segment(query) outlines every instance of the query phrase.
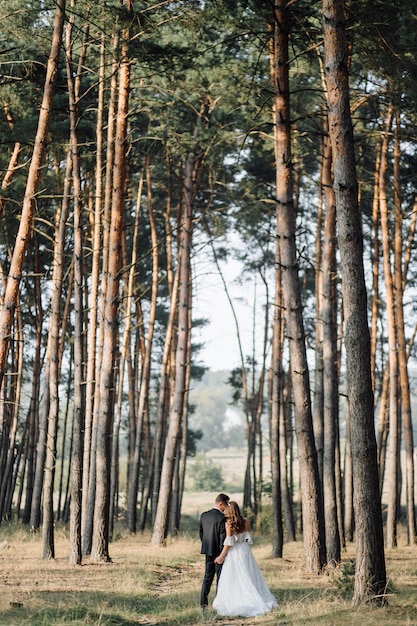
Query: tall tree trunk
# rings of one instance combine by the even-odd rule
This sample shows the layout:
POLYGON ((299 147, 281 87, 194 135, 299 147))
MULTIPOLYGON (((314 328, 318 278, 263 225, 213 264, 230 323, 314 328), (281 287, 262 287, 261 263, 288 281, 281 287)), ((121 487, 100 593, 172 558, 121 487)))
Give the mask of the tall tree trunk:
MULTIPOLYGON (((91 556, 92 562, 110 561, 109 550, 109 522, 111 441, 114 407, 115 369, 116 360, 119 298, 122 241, 122 234, 124 222, 126 169, 127 131, 129 107, 130 77, 130 62, 127 42, 130 34, 126 31, 122 36, 119 89, 117 116, 113 183, 114 187, 111 215, 106 298, 103 323, 104 327, 103 359, 101 369, 99 401, 99 411, 97 428, 96 473, 96 486, 93 537, 91 556)), ((130 9, 130 1, 126 8, 130 9)))
POLYGON ((376 164, 374 178, 373 216, 373 226, 374 230, 373 241, 373 260, 372 269, 373 273, 372 306, 371 333, 371 372, 375 403, 378 396, 377 381, 377 347, 380 297, 379 294, 380 249, 379 223, 379 186, 380 164, 381 145, 379 144, 377 150, 376 164))
MULTIPOLYGON (((74 73, 72 59, 73 18, 71 15, 66 32, 67 74, 70 114, 70 147, 72 156, 74 195, 73 199, 74 209, 74 408, 71 465, 70 541, 69 552, 69 565, 80 565, 82 560, 81 537, 82 476, 84 417, 85 411, 85 391, 83 329, 83 237, 81 174, 77 128, 79 123, 78 105, 80 96, 81 76, 84 69, 89 29, 88 23, 84 28, 82 48, 74 80, 74 73)), ((75 0, 71 0, 71 6, 75 7, 75 0)))
MULTIPOLYGON (((97 143, 95 173, 95 198, 92 237, 92 252, 91 285, 89 297, 89 320, 87 332, 86 386, 85 397, 85 422, 84 426, 82 494, 81 513, 81 529, 83 538, 86 528, 86 523, 88 504, 93 412, 94 407, 98 314, 99 289, 101 245, 102 241, 101 237, 103 196, 103 144, 105 68, 105 38, 104 33, 101 38, 96 132, 97 143)), ((110 103, 114 101, 113 90, 111 90, 110 103)), ((111 130, 113 125, 109 124, 111 130)))
POLYGON ((152 200, 152 191, 150 165, 148 159, 145 165, 147 182, 147 192, 149 220, 151 233, 152 253, 152 286, 149 319, 147 340, 145 350, 144 360, 142 364, 141 381, 137 413, 136 436, 133 458, 130 475, 130 481, 128 489, 127 518, 129 531, 133 533, 136 532, 136 521, 138 486, 143 423, 149 391, 151 378, 151 361, 155 324, 156 320, 159 278, 159 250, 157 233, 152 200))
POLYGON ((9 344, 24 262, 31 233, 36 200, 36 195, 41 172, 42 163, 47 143, 47 138, 58 71, 64 24, 66 0, 57 0, 54 21, 51 49, 47 65, 43 96, 39 116, 38 125, 33 152, 31 158, 19 226, 12 257, 3 301, 0 310, 0 388, 5 374, 9 344))
POLYGON ((187 366, 189 356, 187 346, 191 330, 189 326, 189 317, 191 278, 191 258, 194 184, 194 157, 189 155, 186 162, 184 185, 184 195, 181 214, 179 248, 179 282, 178 305, 178 338, 176 351, 174 396, 170 413, 161 474, 161 479, 155 521, 151 541, 152 545, 164 545, 168 527, 169 509, 175 460, 178 451, 178 443, 183 415, 187 366))
MULTIPOLYGON (((180 442, 179 443, 179 451, 177 455, 175 466, 175 474, 173 482, 173 487, 170 506, 169 532, 173 535, 177 534, 180 528, 181 512, 181 507, 186 467, 188 432, 188 404, 191 374, 191 332, 188 336, 187 352, 188 354, 187 360, 186 377, 183 416, 180 442)), ((189 329, 192 325, 192 284, 190 291, 189 316, 189 329)))
POLYGON ((282 0, 274 3, 274 18, 271 44, 272 64, 272 76, 274 91, 274 113, 277 201, 277 237, 279 241, 285 314, 289 343, 291 372, 295 409, 295 426, 299 459, 302 497, 305 562, 307 571, 320 572, 325 562, 324 524, 323 509, 313 428, 309 377, 302 312, 301 289, 298 275, 295 238, 295 218, 291 164, 289 69, 288 44, 289 26, 289 2, 282 0))
POLYGON ((321 487, 323 488, 323 464, 324 442, 324 399, 323 378, 324 374, 323 355, 323 324, 321 316, 322 300, 322 281, 323 277, 322 268, 322 240, 324 195, 323 191, 325 187, 323 178, 325 173, 325 159, 322 159, 321 166, 321 178, 322 182, 317 213, 317 230, 316 243, 315 276, 316 310, 315 335, 315 347, 314 356, 315 360, 314 377, 314 386, 313 407, 312 411, 313 419, 313 429, 317 454, 319 475, 321 487))
MULTIPOLYGON (((279 416, 280 465, 282 507, 286 533, 287 541, 291 542, 296 540, 296 525, 294 509, 293 487, 294 483, 293 476, 293 465, 294 457, 293 453, 294 445, 293 429, 291 421, 292 419, 292 404, 291 377, 287 375, 283 381, 284 388, 282 392, 283 398, 279 416)), ((282 341, 285 339, 283 335, 282 341)))
POLYGON ((387 547, 391 548, 397 546, 398 496, 398 477, 400 448, 399 431, 400 416, 398 379, 399 375, 397 344, 397 326, 395 302, 394 287, 391 266, 391 242, 386 181, 388 166, 388 153, 393 117, 393 106, 390 105, 387 116, 386 127, 381 152, 379 191, 384 269, 388 326, 389 366, 390 377, 389 384, 389 448, 387 472, 388 488, 388 503, 386 537, 387 547))
POLYGON ((33 494, 35 472, 36 456, 35 452, 38 434, 39 404, 39 399, 41 384, 41 375, 43 360, 41 357, 42 353, 42 335, 44 314, 43 314, 40 278, 39 245, 36 239, 36 245, 35 276, 35 304, 36 336, 34 358, 34 363, 31 394, 27 420, 27 443, 28 447, 27 456, 26 489, 24 511, 22 517, 23 524, 29 524, 32 498, 33 494))
POLYGON ((384 600, 386 581, 381 505, 379 491, 376 446, 373 411, 374 405, 370 364, 370 338, 367 317, 367 297, 365 285, 363 262, 363 241, 359 209, 352 124, 350 116, 346 37, 343 0, 323 0, 323 26, 329 129, 332 148, 334 172, 334 186, 337 212, 338 236, 341 264, 349 410, 350 415, 356 533, 356 564, 354 604, 369 601, 381 604, 384 600))
POLYGON ((332 164, 330 140, 327 139, 324 152, 323 175, 323 183, 325 191, 325 220, 322 265, 322 290, 320 315, 323 326, 323 398, 324 447, 323 462, 323 488, 326 546, 326 560, 329 565, 334 565, 340 562, 341 554, 341 541, 339 532, 336 475, 336 451, 338 443, 338 375, 337 332, 336 251, 336 209, 332 182, 332 164))
POLYGON ((171 370, 170 362, 174 331, 174 326, 176 322, 178 313, 178 295, 180 272, 180 266, 178 266, 174 276, 174 280, 171 291, 171 305, 166 330, 164 349, 162 360, 156 416, 155 421, 155 429, 153 447, 151 457, 151 468, 147 478, 147 483, 142 501, 142 505, 140 521, 140 529, 144 531, 149 498, 152 492, 152 503, 153 507, 157 505, 160 481, 160 465, 159 460, 161 456, 164 439, 164 433, 166 429, 166 417, 169 400, 169 390, 171 370))
MULTIPOLYGON (((139 232, 139 220, 141 212, 141 207, 144 175, 142 171, 139 183, 136 206, 136 212, 133 232, 132 245, 132 256, 129 264, 126 258, 125 266, 130 266, 128 278, 125 290, 124 328, 120 361, 120 375, 116 417, 113 436, 112 451, 111 489, 110 500, 110 524, 113 525, 113 516, 114 500, 116 492, 118 464, 116 457, 119 447, 119 434, 122 416, 123 398, 125 392, 124 385, 125 367, 127 367, 128 373, 129 401, 129 437, 131 436, 130 427, 135 426, 136 421, 132 420, 132 416, 136 415, 135 389, 136 379, 131 370, 132 366, 131 347, 132 333, 131 333, 133 309, 134 279, 136 271, 137 255, 137 248, 139 232)), ((129 500, 129 484, 131 472, 131 459, 132 451, 128 443, 127 503, 129 500)), ((126 248, 126 241, 124 241, 124 248, 126 248)), ((129 518, 129 511, 127 515, 129 518)))
POLYGON ((278 241, 276 241, 275 286, 274 316, 273 321, 272 352, 270 374, 270 411, 271 468, 272 488, 272 506, 273 524, 272 557, 282 558, 283 552, 283 528, 282 513, 281 480, 280 435, 280 416, 283 410, 283 389, 284 385, 283 366, 283 334, 282 297, 281 270, 278 241))
POLYGON ((387 445, 389 429, 389 409, 388 405, 389 395, 390 376, 389 371, 389 364, 388 362, 383 376, 382 389, 380 396, 379 407, 379 413, 377 431, 377 441, 378 463, 379 476, 380 492, 382 493, 384 484, 387 450, 387 445))
MULTIPOLYGON (((100 322, 100 326, 96 342, 95 374, 93 384, 94 397, 92 399, 91 417, 89 416, 90 404, 90 398, 86 397, 87 406, 86 431, 84 440, 83 473, 85 477, 83 487, 82 518, 82 551, 84 555, 90 554, 92 548, 94 511, 96 494, 96 458, 98 422, 100 417, 100 392, 102 364, 104 353, 105 313, 107 298, 109 256, 110 252, 111 208, 113 200, 113 182, 115 170, 116 135, 116 114, 118 91, 118 76, 119 35, 115 33, 113 41, 114 60, 112 66, 112 73, 108 113, 107 136, 104 201, 102 224, 103 230, 102 253, 102 271, 100 307, 97 311, 100 322)), ((93 346, 88 346, 91 351, 93 346)))
POLYGON ((60 350, 61 308, 64 275, 66 270, 65 259, 65 242, 67 223, 70 207, 71 185, 73 166, 71 150, 67 155, 67 166, 62 205, 56 216, 56 232, 55 236, 52 281, 51 309, 46 360, 47 366, 46 382, 48 390, 48 411, 45 425, 46 435, 46 443, 44 477, 43 494, 43 558, 47 559, 55 557, 54 536, 54 522, 53 501, 54 483, 56 460, 56 444, 58 427, 59 407, 60 350))
POLYGON ((403 225, 401 199, 400 158, 400 114, 397 110, 396 117, 394 152, 394 195, 395 217, 394 271, 395 319, 397 331, 398 349, 399 382, 400 386, 401 410, 404 428, 404 437, 406 461, 406 498, 408 535, 409 545, 416 544, 416 525, 414 487, 415 483, 414 472, 414 447, 410 389, 404 314, 404 289, 406 282, 406 277, 403 273, 403 225))

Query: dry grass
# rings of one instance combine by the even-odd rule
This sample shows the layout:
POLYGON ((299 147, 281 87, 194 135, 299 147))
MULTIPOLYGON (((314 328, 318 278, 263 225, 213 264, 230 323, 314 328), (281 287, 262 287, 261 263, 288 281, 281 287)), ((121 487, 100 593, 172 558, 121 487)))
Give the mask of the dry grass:
POLYGON ((17 529, 3 524, 0 528, 0 626, 96 625, 105 626, 159 625, 170 626, 185 624, 232 626, 265 624, 269 626, 302 625, 345 626, 355 624, 374 626, 417 625, 417 547, 402 546, 387 553, 387 568, 393 590, 388 606, 383 608, 361 607, 355 610, 351 605, 352 576, 351 561, 354 557, 354 547, 350 546, 343 555, 343 563, 339 568, 320 576, 307 575, 303 569, 303 547, 301 543, 285 545, 283 560, 270 558, 270 542, 254 533, 254 554, 280 604, 279 609, 268 615, 256 618, 220 619, 212 610, 202 615, 198 607, 204 560, 200 553, 196 519, 187 519, 188 532, 173 540, 164 548, 150 547, 148 534, 133 536, 121 532, 111 546, 112 563, 95 565, 88 562, 79 567, 69 567, 68 562, 68 537, 65 529, 57 530, 56 545, 57 556, 54 561, 41 560, 42 542, 40 535, 28 535, 24 529, 17 529))

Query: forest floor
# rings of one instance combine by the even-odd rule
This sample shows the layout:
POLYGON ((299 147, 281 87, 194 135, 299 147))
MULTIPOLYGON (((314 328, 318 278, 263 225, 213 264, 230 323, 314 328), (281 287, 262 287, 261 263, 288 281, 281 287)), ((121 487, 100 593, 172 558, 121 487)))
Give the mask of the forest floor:
POLYGON ((168 540, 165 548, 151 547, 149 533, 130 535, 120 526, 110 548, 111 563, 93 564, 86 560, 82 566, 68 566, 69 532, 63 528, 56 528, 56 559, 42 560, 42 534, 29 534, 23 527, 3 523, 0 527, 0 626, 59 626, 70 625, 131 626, 135 625, 170 626, 188 625, 245 626, 263 624, 268 626, 307 625, 345 626, 349 625, 390 626, 417 626, 417 546, 402 545, 386 553, 387 573, 389 578, 388 605, 381 608, 366 606, 353 608, 351 602, 353 589, 355 548, 350 544, 343 553, 341 565, 319 576, 304 572, 303 546, 301 542, 285 544, 283 559, 271 558, 270 539, 255 532, 253 551, 271 589, 278 598, 280 607, 271 613, 257 618, 220 618, 210 609, 203 614, 199 608, 199 596, 204 566, 198 538, 198 520, 193 516, 184 519, 184 530, 177 538, 168 540))

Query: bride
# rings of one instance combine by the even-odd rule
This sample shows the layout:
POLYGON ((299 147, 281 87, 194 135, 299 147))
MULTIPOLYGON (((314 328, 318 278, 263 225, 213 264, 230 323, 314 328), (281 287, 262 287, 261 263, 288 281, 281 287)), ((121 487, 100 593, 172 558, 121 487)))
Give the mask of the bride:
POLYGON ((214 562, 223 565, 220 578, 218 583, 216 596, 213 602, 213 607, 219 615, 251 617, 263 614, 278 606, 277 600, 269 589, 252 553, 250 546, 253 542, 250 535, 250 522, 242 516, 237 502, 230 501, 225 511, 226 521, 226 537, 222 551, 214 562))

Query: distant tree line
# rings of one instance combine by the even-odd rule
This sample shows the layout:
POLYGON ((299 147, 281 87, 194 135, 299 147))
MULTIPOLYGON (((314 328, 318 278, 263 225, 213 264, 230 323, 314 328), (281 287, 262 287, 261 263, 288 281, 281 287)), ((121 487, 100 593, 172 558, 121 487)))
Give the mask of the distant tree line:
POLYGON ((282 557, 285 536, 294 540, 295 455, 299 471, 306 570, 314 573, 340 561, 343 544, 355 538, 357 549, 354 601, 385 602, 386 577, 380 492, 387 491, 386 546, 396 547, 402 477, 399 451, 405 447, 404 471, 408 541, 416 543, 414 450, 409 363, 415 352, 415 337, 416 121, 415 7, 411 1, 325 0, 320 4, 302 0, 235 1, 223 0, 158 2, 62 0, 5 0, 1 6, 0 60, 2 68, 0 239, 0 520, 18 519, 34 531, 43 528, 43 558, 54 558, 54 524, 57 519, 70 524, 70 564, 110 560, 109 544, 121 505, 120 437, 128 441, 124 516, 130 533, 152 527, 152 544, 160 545, 179 528, 187 454, 197 434, 189 426, 189 386, 205 372, 192 331, 206 321, 193 318, 193 291, 204 288, 204 276, 193 271, 197 260, 208 260, 219 268, 232 252, 227 236, 236 232, 244 243, 243 276, 256 277, 263 309, 252 322, 260 340, 247 355, 235 323, 241 363, 230 375, 230 382, 245 417, 247 452, 243 505, 256 514, 261 511, 263 478, 272 475, 273 556, 282 557), (271 467, 265 467, 265 441, 269 442, 271 467), (340 414, 346 436, 342 447, 340 414))

